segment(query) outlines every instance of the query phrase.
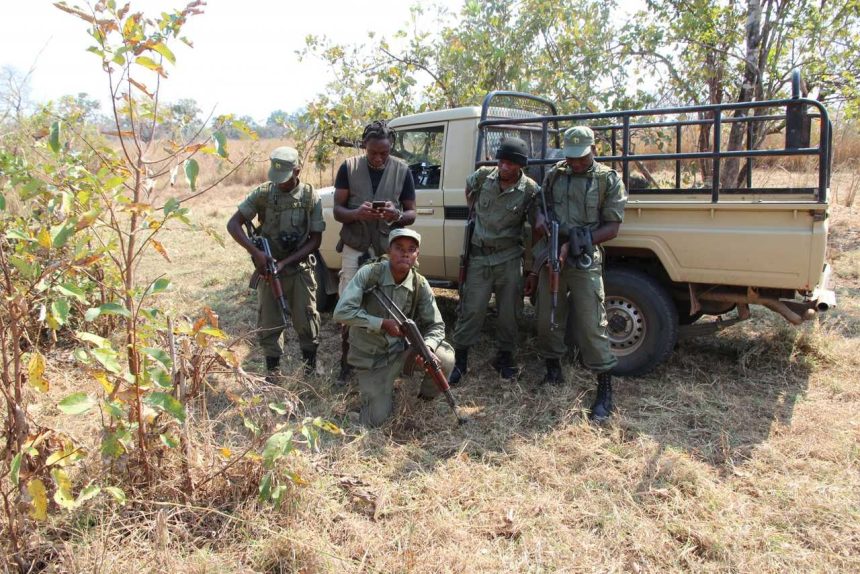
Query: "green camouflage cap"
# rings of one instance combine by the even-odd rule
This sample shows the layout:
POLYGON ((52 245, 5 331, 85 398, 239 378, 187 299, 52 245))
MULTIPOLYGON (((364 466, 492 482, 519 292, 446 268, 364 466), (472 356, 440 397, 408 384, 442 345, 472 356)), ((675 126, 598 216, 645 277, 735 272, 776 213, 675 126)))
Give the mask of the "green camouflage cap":
POLYGON ((297 150, 291 147, 283 146, 285 147, 279 147, 273 150, 270 156, 270 167, 268 173, 268 178, 273 184, 278 185, 286 181, 292 177, 294 169, 299 166, 299 159, 297 150))
POLYGON ((591 151, 591 147, 594 143, 594 133, 588 126, 575 126, 565 131, 564 136, 564 147, 563 152, 565 157, 570 158, 579 158, 588 155, 591 151))
POLYGON ((421 238, 419 233, 413 230, 406 228, 396 228, 389 233, 389 245, 393 244, 393 241, 401 237, 406 237, 414 239, 420 246, 421 238))

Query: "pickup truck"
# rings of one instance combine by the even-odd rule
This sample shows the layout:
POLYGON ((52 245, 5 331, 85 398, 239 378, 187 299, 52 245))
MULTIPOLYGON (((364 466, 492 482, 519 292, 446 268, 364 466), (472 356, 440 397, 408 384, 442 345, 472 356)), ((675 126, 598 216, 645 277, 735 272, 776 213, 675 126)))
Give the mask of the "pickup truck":
MULTIPOLYGON (((616 375, 644 375, 670 356, 679 337, 706 335, 750 317, 749 304, 765 306, 797 325, 836 304, 834 292, 828 288, 830 268, 826 261, 831 145, 831 126, 826 108, 815 100, 799 97, 800 74, 794 73, 792 98, 759 102, 559 115, 553 102, 528 94, 501 91, 487 94, 481 106, 439 110, 397 118, 388 123, 398 134, 392 153, 408 163, 415 179, 417 216, 414 228, 422 234, 420 270, 437 287, 456 287, 467 211, 464 193, 466 177, 479 165, 491 165, 500 138, 513 134, 527 140, 532 151, 527 172, 540 183, 547 168, 561 158, 561 134, 571 125, 590 125, 600 141, 596 160, 612 165, 622 176, 630 196, 619 236, 605 245, 606 303, 612 349, 619 359, 616 375), (778 146, 769 138, 756 138, 755 122, 783 128, 778 146), (767 166, 776 157, 804 165, 803 170, 792 173, 767 166), (728 134, 732 130, 742 129, 746 142, 742 149, 727 149, 728 134), (704 315, 718 316, 716 320, 694 323, 704 315), (725 171, 740 174, 727 184, 725 171), (704 132, 708 145, 696 145, 704 132)), ((320 307, 331 305, 336 294, 340 256, 336 249, 340 225, 332 216, 333 188, 320 190, 327 227, 319 252, 317 272, 320 307)))

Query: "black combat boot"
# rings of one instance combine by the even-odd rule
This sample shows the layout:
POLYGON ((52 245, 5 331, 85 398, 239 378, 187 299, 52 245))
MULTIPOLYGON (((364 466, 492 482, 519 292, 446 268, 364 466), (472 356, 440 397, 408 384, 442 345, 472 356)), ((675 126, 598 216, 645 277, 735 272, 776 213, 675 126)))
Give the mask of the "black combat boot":
POLYGON ((514 368, 512 354, 510 351, 499 351, 491 363, 491 365, 500 375, 503 380, 512 380, 517 374, 517 370, 514 368))
POLYGON ((316 372, 317 354, 317 350, 307 351, 302 351, 304 371, 304 375, 311 375, 316 372))
POLYGON ((592 406, 589 416, 590 420, 594 422, 600 423, 608 420, 612 413, 613 408, 612 397, 611 375, 608 373, 599 373, 597 377, 598 386, 595 401, 592 406))
POLYGON ((448 381, 450 386, 455 386, 459 384, 462 378, 467 372, 468 348, 462 349, 455 349, 455 365, 449 377, 448 381))
POLYGON ((548 358, 545 360, 546 366, 546 374, 543 380, 543 384, 557 385, 562 384, 563 380, 560 362, 559 358, 548 358))
POLYGON ((266 381, 272 384, 277 384, 279 379, 279 367, 280 357, 274 357, 266 356, 265 359, 266 377, 266 381))
POLYGON ((349 351, 349 327, 345 325, 341 325, 341 351, 340 370, 335 382, 336 386, 342 387, 348 384, 353 368, 348 364, 347 359, 349 351))

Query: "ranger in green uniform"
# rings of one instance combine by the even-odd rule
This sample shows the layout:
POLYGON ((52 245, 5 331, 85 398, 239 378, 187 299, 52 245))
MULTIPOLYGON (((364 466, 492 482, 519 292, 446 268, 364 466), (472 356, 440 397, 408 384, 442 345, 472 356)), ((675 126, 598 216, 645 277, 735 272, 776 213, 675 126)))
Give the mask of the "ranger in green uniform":
MULTIPOLYGON (((365 260, 381 256, 388 249, 388 236, 391 229, 411 225, 415 220, 415 188, 411 172, 405 162, 390 154, 396 135, 384 121, 373 121, 365 127, 362 138, 365 154, 349 158, 340 166, 335 181, 333 215, 335 220, 343 224, 337 249, 342 255, 339 286, 339 296, 365 260)), ((342 326, 341 367, 336 383, 345 385, 351 373, 347 358, 349 352, 348 327, 342 326)))
POLYGON ((462 291, 463 300, 460 307, 454 332, 455 364, 449 383, 455 386, 467 371, 468 349, 478 342, 491 294, 495 292, 499 319, 496 334, 498 352, 491 364, 507 381, 516 375, 513 358, 518 340, 518 319, 522 311, 522 262, 524 225, 538 191, 537 183, 522 172, 528 161, 528 146, 521 138, 511 137, 502 140, 496 152, 497 166, 481 168, 468 177, 466 184, 466 199, 474 219, 474 229, 468 249, 468 264, 466 278, 462 291))
MULTIPOLYGON (((568 324, 567 313, 572 312, 573 337, 579 348, 584 365, 597 374, 598 391, 590 413, 591 420, 602 421, 609 417, 613 408, 610 371, 618 362, 611 351, 607 328, 602 271, 602 253, 598 245, 617 236, 623 217, 627 196, 623 183, 616 171, 594 161, 594 133, 589 127, 577 126, 567 130, 564 135, 564 161, 558 162, 545 178, 542 186, 550 219, 559 223, 561 269, 556 323, 562 326, 568 324), (570 253, 570 239, 579 229, 579 237, 590 236, 592 247, 590 253, 570 253), (589 259, 582 254, 590 257, 591 265, 581 264, 589 259), (576 259, 581 263, 580 268, 575 264, 576 259)), ((558 384, 562 381, 560 359, 567 351, 564 339, 564 328, 552 329, 550 323, 549 273, 542 272, 537 283, 538 348, 546 363, 545 383, 558 384)), ((548 228, 543 213, 536 216, 538 233, 546 233, 548 228)), ((533 291, 537 277, 528 277, 526 293, 533 291)))
MULTIPOLYGON (((428 347, 440 361, 444 373, 448 375, 453 367, 453 349, 444 341, 445 326, 427 280, 414 269, 419 252, 420 235, 412 229, 393 229, 389 235, 388 259, 366 264, 358 270, 341 295, 333 316, 334 320, 349 326, 350 347, 348 357, 349 364, 356 369, 362 404, 360 419, 363 424, 377 427, 389 417, 393 409, 393 389, 395 380, 402 373, 410 376, 416 367, 416 355, 406 349, 405 341, 399 327, 369 290, 377 286, 409 317, 413 319, 421 332, 428 347)), ((440 394, 431 378, 425 375, 420 388, 419 398, 430 399, 440 394)))
MULTIPOLYGON (((315 370, 320 328, 320 317, 316 309, 316 283, 310 255, 319 248, 325 226, 320 199, 311 184, 299 182, 300 165, 297 151, 290 147, 278 147, 270 155, 269 181, 257 187, 248 195, 228 222, 227 229, 236 242, 248 251, 258 272, 265 276, 266 255, 246 236, 243 226, 257 217, 260 222, 260 234, 268 239, 295 330, 298 336, 306 371, 310 373, 315 370)), ((282 350, 279 339, 285 327, 278 304, 268 286, 261 284, 258 288, 259 309, 257 325, 259 343, 265 355, 265 366, 271 376, 277 372, 282 350)))

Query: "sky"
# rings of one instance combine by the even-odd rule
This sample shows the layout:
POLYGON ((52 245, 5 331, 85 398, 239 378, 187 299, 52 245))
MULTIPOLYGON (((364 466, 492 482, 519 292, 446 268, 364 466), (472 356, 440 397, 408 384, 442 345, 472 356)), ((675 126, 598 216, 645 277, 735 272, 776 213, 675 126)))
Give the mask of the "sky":
MULTIPOLYGON (((163 84, 161 95, 163 102, 193 97, 206 116, 214 106, 215 114, 230 113, 249 116, 262 123, 274 110, 295 111, 324 89, 331 76, 325 66, 314 58, 300 62, 295 52, 303 47, 306 35, 325 35, 342 43, 364 42, 370 30, 389 37, 409 20, 410 0, 324 0, 240 0, 209 0, 203 15, 191 17, 182 33, 194 43, 193 49, 178 43, 170 44, 177 58, 176 66, 168 67, 169 79, 163 84)), ((39 102, 84 92, 100 100, 104 111, 108 104, 106 75, 101 71, 99 58, 85 50, 95 42, 88 36, 85 22, 54 7, 50 0, 0 0, 0 67, 10 66, 24 73, 34 67, 30 82, 30 99, 39 102)), ((131 9, 150 15, 185 6, 182 0, 135 0, 131 9)), ((465 0, 436 0, 456 13, 465 0)), ((85 0, 68 0, 67 4, 86 6, 85 0)))

